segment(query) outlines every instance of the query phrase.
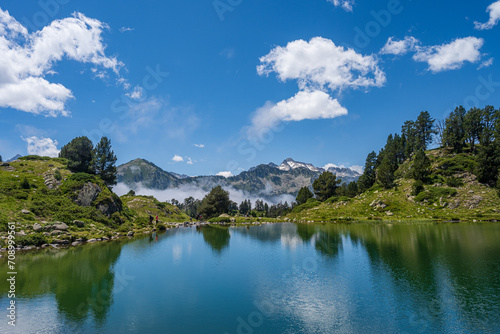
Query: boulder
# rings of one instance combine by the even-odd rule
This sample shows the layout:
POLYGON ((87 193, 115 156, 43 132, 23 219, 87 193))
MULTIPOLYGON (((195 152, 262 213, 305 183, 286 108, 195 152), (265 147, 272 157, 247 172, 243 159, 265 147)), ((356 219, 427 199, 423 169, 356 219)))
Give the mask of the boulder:
POLYGON ((82 228, 86 225, 85 224, 83 221, 75 220, 74 219, 73 224, 80 228, 82 228))
POLYGON ((131 237, 134 236, 134 232, 133 231, 129 231, 127 234, 127 236, 131 237))
POLYGON ((42 227, 39 223, 35 223, 33 226, 33 230, 36 232, 40 231, 41 229, 42 231, 42 227))
POLYGON ((78 194, 78 195, 75 201, 77 205, 84 206, 91 206, 92 202, 96 199, 101 192, 101 188, 97 185, 92 183, 93 182, 87 182, 82 188, 78 194))
POLYGON ((16 232, 16 236, 26 236, 26 235, 25 231, 21 230, 22 231, 16 232))
POLYGON ((91 239, 87 240, 87 243, 92 243, 98 241, 95 239, 91 239))
POLYGON ((62 245, 71 243, 67 240, 55 239, 53 240, 53 244, 57 244, 62 245))
POLYGON ((70 245, 75 246, 79 245, 83 242, 79 241, 75 241, 70 245))
POLYGON ((22 209, 21 212, 21 213, 26 214, 32 213, 30 211, 26 209, 22 209))
POLYGON ((113 199, 109 199, 105 201, 98 204, 97 209, 107 216, 109 216, 116 212, 118 212, 122 210, 122 203, 118 202, 113 199))
POLYGON ((55 231, 50 232, 50 235, 58 235, 64 232, 57 230, 53 230, 55 231))
POLYGON ((55 229, 64 231, 68 229, 70 227, 67 224, 59 222, 56 222, 54 225, 54 227, 55 229))
POLYGON ((395 214, 390 211, 387 211, 386 214, 388 216, 392 216, 395 214))

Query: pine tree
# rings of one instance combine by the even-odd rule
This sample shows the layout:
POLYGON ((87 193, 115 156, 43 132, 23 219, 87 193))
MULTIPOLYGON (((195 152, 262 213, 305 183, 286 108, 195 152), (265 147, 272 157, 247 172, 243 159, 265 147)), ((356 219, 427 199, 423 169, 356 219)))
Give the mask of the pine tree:
POLYGON ((111 144, 110 140, 106 137, 102 137, 100 141, 93 151, 92 156, 93 156, 91 166, 91 168, 95 174, 100 176, 107 186, 111 186, 116 184, 117 173, 117 169, 115 165, 117 159, 113 152, 111 148, 111 144))
POLYGON ((321 174, 313 183, 313 189, 316 196, 320 201, 324 201, 329 198, 335 195, 336 190, 341 182, 341 180, 336 178, 336 175, 328 171, 321 174))
POLYGON ((410 171, 410 176, 414 179, 418 181, 424 181, 430 173, 430 160, 425 153, 423 149, 419 149, 415 155, 415 156, 412 167, 410 171))
POLYGON ((381 163, 377 169, 377 179, 380 183, 385 189, 389 189, 393 187, 395 177, 393 164, 390 159, 389 156, 384 156, 381 163))
POLYGON ((432 141, 432 136, 435 132, 434 127, 434 120, 427 111, 422 111, 417 118, 417 121, 415 122, 416 140, 417 145, 416 150, 422 149, 425 150, 432 141))
POLYGON ((299 191, 296 198, 297 205, 300 205, 306 203, 308 199, 313 197, 314 196, 312 192, 310 191, 308 187, 302 187, 299 191))
POLYGON ((69 143, 64 146, 61 150, 59 154, 59 158, 66 158, 68 161, 68 168, 73 172, 93 173, 90 167, 92 160, 93 143, 85 136, 75 138, 69 143))
POLYGON ((443 136, 444 145, 452 148, 456 152, 461 152, 465 144, 465 140, 466 136, 464 123, 465 113, 466 115, 465 109, 461 106, 459 106, 451 113, 445 121, 445 130, 443 136))
POLYGON ((367 190, 372 187, 376 180, 377 155, 373 150, 372 152, 368 154, 365 163, 364 171, 358 181, 360 190, 363 191, 367 190))
POLYGON ((472 108, 465 114, 464 121, 464 125, 466 137, 466 141, 468 141, 471 146, 472 152, 475 152, 475 143, 480 140, 480 136, 483 130, 483 116, 484 114, 482 109, 476 108, 472 108))
POLYGON ((227 191, 223 190, 221 186, 217 186, 212 189, 209 194, 206 195, 202 201, 201 206, 199 212, 204 218, 209 219, 215 217, 217 217, 221 214, 229 212, 230 203, 229 194, 227 191))

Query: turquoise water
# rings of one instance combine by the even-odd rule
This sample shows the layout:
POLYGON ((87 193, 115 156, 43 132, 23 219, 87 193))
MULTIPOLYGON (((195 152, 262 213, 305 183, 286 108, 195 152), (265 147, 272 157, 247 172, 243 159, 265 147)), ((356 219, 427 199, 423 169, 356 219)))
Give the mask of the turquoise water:
MULTIPOLYGON (((0 301, 2 312, 0 332, 27 333, 341 333, 500 333, 500 223, 485 224, 357 224, 311 225, 280 224, 231 228, 185 228, 168 231, 156 237, 89 245, 58 251, 18 254, 16 292, 17 317, 15 329, 7 325, 7 285, 2 284, 0 301)), ((0 262, 0 279, 6 281, 7 265, 3 258, 0 262)))

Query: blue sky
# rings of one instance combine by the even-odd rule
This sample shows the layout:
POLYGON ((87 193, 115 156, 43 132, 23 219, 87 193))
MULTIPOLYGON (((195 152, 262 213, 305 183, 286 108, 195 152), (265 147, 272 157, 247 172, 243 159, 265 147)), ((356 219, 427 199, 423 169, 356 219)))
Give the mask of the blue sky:
POLYGON ((0 6, 0 152, 4 160, 16 154, 35 153, 53 155, 74 137, 86 135, 95 142, 103 135, 110 137, 119 164, 138 158, 145 158, 167 170, 190 175, 202 175, 228 171, 235 174, 261 163, 279 162, 288 157, 322 166, 331 163, 348 166, 363 165, 367 154, 382 147, 389 133, 399 132, 403 121, 416 118, 420 111, 427 110, 437 119, 442 119, 457 105, 473 106, 500 105, 499 36, 500 1, 478 1, 472 2, 408 0, 394 1, 331 0, 291 1, 127 1, 28 0, 21 2, 3 2, 0 6))

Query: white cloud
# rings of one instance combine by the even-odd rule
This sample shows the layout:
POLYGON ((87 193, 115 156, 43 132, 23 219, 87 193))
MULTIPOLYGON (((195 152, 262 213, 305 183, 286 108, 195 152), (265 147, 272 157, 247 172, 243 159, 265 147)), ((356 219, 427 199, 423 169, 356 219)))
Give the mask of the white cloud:
POLYGON ((219 172, 215 175, 219 176, 222 176, 226 178, 231 177, 234 175, 229 171, 220 171, 222 172, 219 172))
POLYGON ((489 21, 485 23, 481 23, 477 21, 474 22, 475 28, 475 29, 480 30, 487 30, 491 29, 496 25, 497 25, 500 19, 500 0, 493 3, 488 6, 486 11, 489 12, 489 21))
POLYGON ((490 58, 490 59, 483 61, 478 68, 479 69, 488 67, 492 65, 494 60, 494 58, 490 58))
POLYGON ((419 43, 419 41, 413 37, 408 36, 401 40, 395 40, 390 36, 384 47, 381 49, 380 54, 403 55, 410 51, 416 50, 414 49, 419 43))
POLYGON ((189 165, 193 165, 193 163, 194 163, 190 157, 188 157, 187 164, 189 165))
POLYGON ((341 6, 343 9, 349 12, 352 12, 353 8, 352 7, 354 3, 354 0, 326 0, 331 3, 332 3, 337 7, 341 6))
POLYGON ((337 165, 333 163, 327 163, 323 168, 323 169, 328 170, 330 168, 345 168, 345 166, 343 165, 337 165))
POLYGON ((364 168, 363 166, 357 165, 353 165, 348 168, 354 171, 360 173, 358 174, 363 174, 364 168))
POLYGON ((174 158, 173 156, 172 161, 177 162, 182 162, 184 161, 183 157, 178 155, 174 155, 174 158))
POLYGON ((37 155, 42 156, 57 157, 60 151, 61 150, 57 149, 58 141, 47 138, 33 136, 27 138, 21 137, 27 144, 27 151, 29 155, 37 155))
POLYGON ((416 53, 413 57, 414 61, 425 62, 429 65, 429 68, 433 73, 461 68, 465 62, 475 63, 481 60, 482 55, 479 50, 483 46, 484 42, 483 38, 469 37, 457 39, 448 44, 444 44, 435 46, 423 47, 418 47, 416 53))
POLYGON ((12 108, 27 112, 49 116, 68 115, 66 108, 67 101, 73 98, 72 91, 58 83, 52 83, 45 79, 45 75, 54 74, 53 66, 64 58, 94 65, 96 76, 103 76, 106 72, 96 69, 112 70, 117 74, 123 64, 113 57, 106 57, 101 34, 108 27, 101 22, 87 17, 80 13, 75 13, 72 17, 54 21, 39 31, 31 33, 10 15, 8 11, 0 10, 0 52, 2 59, 0 63, 0 107, 12 108))
POLYGON ((330 97, 327 93, 317 90, 313 91, 300 91, 293 97, 287 100, 280 101, 276 104, 268 103, 256 111, 252 118, 252 124, 247 130, 247 137, 251 139, 259 138, 264 134, 284 121, 299 121, 307 119, 329 119, 348 114, 346 109, 341 106, 337 100, 330 97))
POLYGON ((194 146, 199 148, 203 148, 206 146, 203 144, 194 144, 194 146))
POLYGON ((379 68, 377 58, 371 55, 365 56, 357 53, 352 49, 346 49, 341 46, 336 46, 331 40, 320 37, 314 37, 310 41, 298 40, 288 43, 286 47, 276 47, 267 55, 260 58, 261 65, 257 66, 258 75, 268 75, 272 72, 276 72, 281 81, 292 79, 298 80, 300 89, 320 89, 328 88, 332 90, 350 88, 371 87, 369 86, 382 87, 386 80, 385 73, 379 68))
POLYGON ((134 31, 136 29, 134 28, 126 27, 122 27, 118 30, 122 33, 130 31, 134 31))
POLYGON ((140 100, 143 96, 144 90, 142 87, 138 86, 137 86, 135 87, 134 87, 133 91, 129 93, 126 93, 126 97, 127 96, 134 100, 140 100))

